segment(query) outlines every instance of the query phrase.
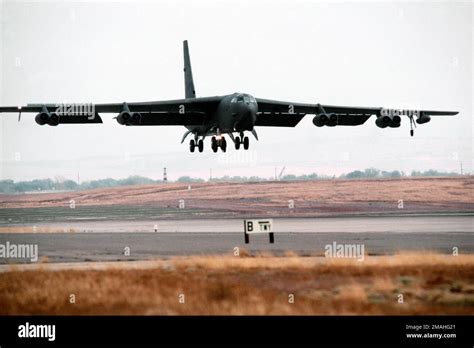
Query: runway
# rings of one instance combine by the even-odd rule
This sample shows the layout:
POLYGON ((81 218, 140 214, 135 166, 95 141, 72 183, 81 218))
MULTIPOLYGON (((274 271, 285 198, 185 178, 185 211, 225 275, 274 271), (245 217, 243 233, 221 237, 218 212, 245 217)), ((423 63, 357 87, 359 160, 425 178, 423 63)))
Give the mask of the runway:
MULTIPOLYGON (((474 214, 416 215, 392 215, 379 216, 354 216, 291 218, 292 217, 273 218, 275 233, 304 232, 314 233, 325 232, 349 232, 353 233, 366 232, 401 232, 405 233, 420 232, 465 232, 474 231, 474 214)), ((131 220, 90 220, 62 221, 60 215, 55 222, 40 222, 25 224, 6 224, 2 225, 0 232, 8 232, 8 229, 24 228, 26 232, 43 231, 58 232, 62 231, 69 232, 155 232, 155 227, 159 233, 166 232, 197 232, 204 233, 209 232, 224 233, 233 232, 238 233, 243 232, 243 219, 231 218, 203 219, 143 219, 139 218, 131 220)))
MULTIPOLYGON (((245 244, 242 228, 242 220, 190 220, 174 224, 167 220, 168 232, 165 223, 161 224, 157 232, 138 232, 122 231, 118 232, 34 233, 0 233, 0 244, 37 244, 40 260, 50 262, 119 261, 144 260, 182 255, 224 254, 233 252, 235 247, 243 248, 250 253, 269 252, 278 255, 291 251, 303 256, 316 255, 324 255, 325 246, 334 242, 341 244, 364 244, 366 254, 373 255, 391 254, 401 250, 413 251, 417 250, 434 251, 451 254, 454 247, 458 248, 459 253, 474 253, 473 216, 442 216, 432 217, 421 216, 415 217, 339 218, 309 219, 274 219, 275 231, 275 243, 270 245, 268 235, 250 235, 250 244, 245 244), (205 231, 206 224, 209 230, 205 231), (175 230, 169 230, 174 226, 175 230)), ((0 263, 28 263, 29 260, 0 258, 0 263)), ((126 223, 121 228, 126 228, 126 223)))

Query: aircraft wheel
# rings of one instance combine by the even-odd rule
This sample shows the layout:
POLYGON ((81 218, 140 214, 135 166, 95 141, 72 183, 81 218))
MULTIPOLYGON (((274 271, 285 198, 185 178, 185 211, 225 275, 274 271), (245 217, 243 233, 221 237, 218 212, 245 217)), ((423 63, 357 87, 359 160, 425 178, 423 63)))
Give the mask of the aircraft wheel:
POLYGON ((221 147, 222 152, 226 152, 226 150, 227 144, 225 138, 222 138, 220 147, 221 147))
POLYGON ((235 139, 235 149, 238 150, 239 150, 241 141, 240 137, 237 136, 235 139))
POLYGON ((213 151, 213 152, 217 152, 218 148, 218 144, 216 138, 213 136, 211 139, 211 147, 213 151))
POLYGON ((245 150, 248 150, 249 146, 249 138, 246 136, 245 135, 243 145, 245 150))
POLYGON ((190 142, 189 147, 190 145, 190 152, 194 152, 195 151, 195 147, 196 145, 194 139, 191 139, 190 142))
POLYGON ((203 152, 204 147, 204 143, 202 139, 198 141, 198 148, 199 152, 203 152))

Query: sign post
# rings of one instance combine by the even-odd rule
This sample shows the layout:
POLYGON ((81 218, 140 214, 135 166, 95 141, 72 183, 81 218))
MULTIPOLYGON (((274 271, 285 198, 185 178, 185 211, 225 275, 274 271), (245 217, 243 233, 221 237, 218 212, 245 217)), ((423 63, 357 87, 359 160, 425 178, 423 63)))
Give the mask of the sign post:
POLYGON ((274 242, 273 221, 273 219, 245 219, 244 222, 244 232, 245 244, 249 244, 249 234, 256 234, 269 233, 269 241, 272 245, 274 242))

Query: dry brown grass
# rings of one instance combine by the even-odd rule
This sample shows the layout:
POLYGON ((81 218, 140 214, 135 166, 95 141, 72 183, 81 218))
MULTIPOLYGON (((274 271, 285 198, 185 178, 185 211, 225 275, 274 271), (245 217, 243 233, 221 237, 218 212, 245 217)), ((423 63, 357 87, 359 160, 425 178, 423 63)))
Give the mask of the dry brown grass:
POLYGON ((72 199, 83 205, 147 204, 152 203, 164 206, 176 206, 177 198, 183 198, 197 206, 207 207, 214 202, 217 208, 228 202, 232 202, 237 207, 240 203, 244 209, 251 201, 253 205, 263 204, 269 207, 283 203, 287 208, 287 200, 291 199, 301 202, 311 202, 329 204, 341 204, 355 202, 397 202, 402 198, 405 202, 420 203, 431 203, 439 205, 450 203, 467 204, 472 206, 474 202, 474 177, 470 176, 462 177, 440 177, 418 178, 355 180, 326 180, 295 182, 228 183, 199 183, 191 184, 192 190, 188 191, 188 183, 177 183, 109 188, 75 192, 14 195, 0 195, 0 207, 11 208, 40 207, 59 207, 63 206, 72 199))
POLYGON ((393 256, 368 256, 362 263, 352 259, 327 259, 320 257, 297 257, 290 254, 285 257, 274 257, 269 255, 256 257, 208 256, 179 257, 168 260, 160 260, 137 263, 114 263, 97 270, 85 269, 83 265, 78 268, 51 270, 54 265, 40 265, 33 271, 14 269, 0 274, 0 315, 26 314, 150 314, 181 315, 198 314, 211 315, 230 314, 281 315, 346 314, 474 314, 474 255, 451 256, 434 254, 401 254, 393 256), (76 304, 69 303, 69 294, 76 294, 76 304), (179 294, 185 294, 185 304, 179 303, 179 294), (398 294, 403 294, 404 303, 398 303, 398 294), (294 295, 294 304, 288 301, 290 293, 294 295))

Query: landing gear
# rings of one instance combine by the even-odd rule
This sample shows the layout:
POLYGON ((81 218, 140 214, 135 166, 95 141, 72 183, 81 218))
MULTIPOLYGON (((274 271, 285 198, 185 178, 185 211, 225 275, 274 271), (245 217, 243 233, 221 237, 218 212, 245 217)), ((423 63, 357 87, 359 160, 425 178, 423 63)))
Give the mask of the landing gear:
POLYGON ((196 147, 197 147, 199 152, 203 152, 204 147, 204 143, 202 139, 199 139, 199 141, 196 137, 196 139, 191 139, 189 145, 190 152, 194 152, 196 147))
POLYGON ((226 152, 226 149, 227 145, 226 141, 224 137, 221 138, 221 143, 220 145, 222 152, 226 152))
POLYGON ((414 119, 413 120, 413 116, 410 116, 410 136, 414 137, 414 128, 416 128, 416 123, 414 119))
POLYGON ((243 135, 241 132, 240 137, 238 135, 235 139, 235 149, 238 150, 240 149, 240 145, 243 144, 243 148, 246 150, 248 150, 249 146, 249 139, 248 137, 243 135))
POLYGON ((222 152, 226 152, 227 145, 226 141, 224 137, 220 137, 220 139, 217 139, 214 135, 211 139, 211 147, 213 151, 213 152, 217 152, 218 148, 220 147, 222 151, 222 152))
POLYGON ((249 139, 246 135, 244 138, 243 145, 245 150, 248 150, 249 146, 249 139))
POLYGON ((213 152, 217 152, 218 148, 217 140, 216 137, 213 136, 211 139, 211 147, 213 151, 213 152))

